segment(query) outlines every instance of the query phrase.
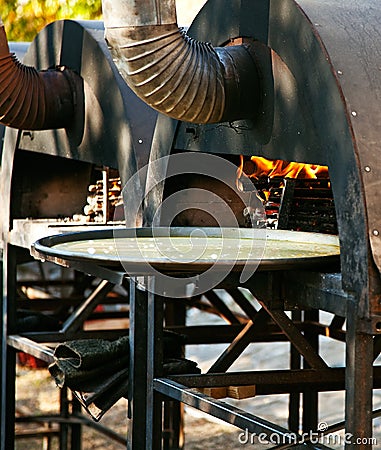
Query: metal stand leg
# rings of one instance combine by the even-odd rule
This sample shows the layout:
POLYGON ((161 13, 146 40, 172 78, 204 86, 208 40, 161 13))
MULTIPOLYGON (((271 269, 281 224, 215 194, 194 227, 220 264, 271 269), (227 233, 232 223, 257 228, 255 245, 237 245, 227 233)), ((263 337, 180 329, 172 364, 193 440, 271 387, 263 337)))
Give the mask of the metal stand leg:
POLYGON ((16 251, 14 247, 5 244, 3 257, 2 278, 2 310, 1 323, 2 327, 1 342, 1 413, 0 417, 1 431, 1 441, 0 450, 9 450, 14 448, 15 424, 15 398, 16 352, 7 345, 7 338, 8 332, 13 331, 15 326, 15 303, 16 281, 16 251))
POLYGON ((176 401, 165 401, 164 404, 165 411, 164 412, 164 424, 163 449, 166 450, 179 450, 183 448, 184 444, 184 423, 183 425, 184 417, 184 405, 176 401))
MULTIPOLYGON (((294 392, 289 395, 289 412, 288 425, 290 430, 296 433, 299 432, 300 420, 300 402, 301 396, 299 392, 294 392)), ((296 350, 294 346, 290 344, 290 369, 301 369, 301 357, 300 353, 296 350)), ((292 319, 295 321, 301 321, 301 311, 292 311, 292 319)))
MULTIPOLYGON (((71 450, 81 450, 82 448, 82 425, 80 424, 71 424, 71 450)), ((76 414, 80 414, 82 409, 81 404, 74 398, 73 397, 71 402, 72 408, 72 412, 73 416, 76 416, 76 414)))
POLYGON ((373 336, 359 332, 359 320, 356 306, 348 301, 347 326, 346 357, 346 432, 352 435, 350 442, 346 443, 346 449, 371 449, 372 423, 372 402, 373 372, 372 368, 373 362, 373 336))
POLYGON ((5 450, 5 446, 6 426, 5 414, 6 410, 5 389, 7 377, 7 370, 6 372, 7 363, 6 359, 7 355, 6 334, 7 336, 6 327, 6 298, 4 294, 4 290, 5 288, 3 282, 5 278, 4 269, 4 264, 2 259, 1 264, 1 272, 0 274, 2 290, 1 301, 1 314, 0 318, 1 328, 1 356, 0 379, 1 383, 0 396, 0 449, 5 450))
POLYGON ((161 396, 153 391, 153 380, 162 365, 162 309, 162 301, 149 291, 153 286, 154 280, 151 276, 146 279, 147 293, 138 289, 134 278, 130 282, 130 365, 128 425, 127 448, 131 450, 157 450, 161 448, 162 421, 162 407, 161 396))
MULTIPOLYGON (((64 421, 60 423, 59 440, 59 450, 68 450, 68 434, 69 428, 68 424, 64 421)), ((60 389, 60 415, 63 419, 67 419, 69 414, 68 405, 68 392, 66 388, 62 388, 64 389, 60 389)))
MULTIPOLYGON (((311 390, 308 392, 303 393, 303 431, 306 432, 313 431, 317 430, 318 422, 318 391, 311 390)), ((315 332, 310 332, 306 330, 304 335, 315 351, 317 354, 319 350, 319 335, 315 332)), ((304 311, 304 321, 308 322, 319 321, 319 311, 314 310, 312 311, 304 311)), ((309 365, 305 360, 302 367, 306 369, 311 367, 309 365)))
MULTIPOLYGON (((184 405, 178 402, 169 400, 164 402, 164 427, 163 446, 164 450, 179 450, 183 448, 184 444, 184 405)), ((165 305, 165 323, 166 327, 171 326, 185 326, 186 322, 186 306, 184 302, 177 300, 173 302, 167 302, 165 305)), ((180 356, 184 356, 185 352, 184 348, 183 348, 180 356)))

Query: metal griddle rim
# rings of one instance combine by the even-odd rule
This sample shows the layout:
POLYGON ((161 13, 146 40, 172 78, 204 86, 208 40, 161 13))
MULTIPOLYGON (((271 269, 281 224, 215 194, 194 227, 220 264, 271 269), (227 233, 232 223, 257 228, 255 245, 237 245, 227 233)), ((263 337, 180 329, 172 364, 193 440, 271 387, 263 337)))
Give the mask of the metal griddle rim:
MULTIPOLYGON (((116 237, 137 237, 168 236, 168 227, 143 227, 143 228, 107 229, 73 232, 49 236, 38 240, 32 246, 31 253, 35 258, 50 260, 56 262, 60 261, 92 263, 100 266, 119 269, 126 264, 132 264, 134 273, 142 270, 147 271, 147 261, 121 261, 97 255, 72 255, 53 248, 58 244, 84 240, 110 239, 116 237)), ((339 268, 339 253, 335 255, 327 255, 312 257, 308 257, 273 259, 261 259, 257 270, 273 270, 310 269, 321 269, 325 271, 339 268)), ((203 261, 199 262, 157 261, 148 261, 155 269, 167 272, 197 272, 204 271, 216 264, 222 268, 232 265, 232 260, 220 260, 207 262, 203 261)), ((306 232, 297 232, 286 230, 263 230, 268 238, 281 237, 298 242, 320 243, 325 244, 338 245, 338 236, 306 232)), ((253 235, 253 229, 235 228, 227 228, 223 231, 233 237, 239 236, 248 238, 253 235)), ((170 236, 189 236, 191 232, 201 228, 192 227, 171 227, 170 236)), ((206 228, 201 229, 209 236, 221 236, 222 232, 220 228, 206 228)), ((234 263, 233 270, 240 271, 246 264, 250 264, 250 261, 241 260, 234 263)), ((256 259, 253 264, 259 264, 256 259)))

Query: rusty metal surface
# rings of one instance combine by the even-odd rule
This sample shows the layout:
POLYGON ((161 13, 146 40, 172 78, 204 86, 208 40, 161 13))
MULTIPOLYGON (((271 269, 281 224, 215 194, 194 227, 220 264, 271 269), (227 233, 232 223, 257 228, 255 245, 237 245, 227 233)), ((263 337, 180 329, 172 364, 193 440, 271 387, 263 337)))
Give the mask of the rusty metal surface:
MULTIPOLYGON (((17 210, 16 217, 35 217, 37 207, 39 217, 50 217, 54 212, 66 215, 76 214, 80 209, 73 207, 81 202, 81 195, 86 196, 86 189, 81 194, 75 193, 75 187, 87 182, 81 177, 70 186, 63 180, 67 188, 63 194, 66 199, 60 202, 53 198, 56 193, 61 198, 62 187, 59 173, 64 164, 62 158, 72 160, 72 166, 77 161, 81 169, 87 163, 92 165, 118 168, 123 184, 141 167, 147 164, 156 113, 136 97, 121 78, 112 60, 104 40, 103 22, 91 22, 58 21, 51 24, 44 29, 29 46, 23 61, 24 64, 34 66, 37 70, 56 65, 64 65, 73 69, 82 77, 84 96, 76 100, 83 108, 77 108, 74 126, 63 129, 19 132, 11 128, 5 128, 4 144, 2 149, 0 194, 3 206, 0 226, 5 243, 9 240, 8 232, 12 227, 13 213, 17 210), (18 168, 23 167, 21 153, 35 159, 33 165, 35 170, 39 160, 50 161, 48 165, 43 164, 29 177, 25 172, 31 168, 24 166, 23 176, 15 176, 15 164, 19 161, 18 168), (29 181, 29 186, 25 195, 31 195, 29 205, 32 209, 20 211, 21 204, 15 202, 14 193, 29 181), (38 186, 42 187, 37 196, 39 201, 33 202, 33 190, 38 186), (50 211, 46 210, 49 204, 54 208, 50 211), (37 180, 37 185, 32 185, 32 179, 37 180), (50 179, 45 187, 40 186, 50 179), (50 183, 55 176, 55 183, 50 183)), ((143 179, 137 181, 136 190, 140 189, 140 182, 144 183, 143 179)))
POLYGON ((175 3, 171 1, 162 3, 160 8, 151 7, 153 17, 147 18, 146 11, 151 2, 122 0, 117 2, 102 1, 105 14, 105 36, 116 64, 126 82, 137 95, 153 108, 176 119, 196 123, 217 123, 223 121, 249 117, 253 118, 257 116, 260 99, 259 75, 255 62, 256 57, 252 43, 246 42, 241 45, 215 48, 208 41, 202 42, 190 38, 178 28, 176 21, 175 3), (160 16, 169 14, 171 20, 160 16))
POLYGON ((33 67, 21 64, 16 55, 10 52, 4 27, 0 22, 0 83, 2 87, 0 94, 0 120, 3 124, 16 128, 33 130, 65 127, 72 121, 75 107, 76 90, 80 85, 77 75, 63 66, 49 69, 42 71, 38 71, 33 67))
MULTIPOLYGON (((188 30, 190 36, 201 41, 209 40, 216 47, 240 36, 256 38, 262 82, 266 93, 259 122, 244 120, 231 123, 200 125, 176 122, 163 116, 158 119, 153 145, 152 158, 168 155, 173 149, 216 153, 256 155, 269 158, 328 165, 333 191, 340 238, 343 284, 345 289, 359 293, 360 314, 366 318, 370 309, 377 313, 381 307, 377 299, 379 292, 379 274, 373 272, 372 255, 378 261, 381 248, 373 244, 379 240, 377 225, 380 221, 376 198, 379 184, 377 153, 380 116, 379 99, 381 72, 379 68, 379 27, 381 8, 375 0, 361 2, 343 1, 339 2, 307 0, 298 4, 293 0, 246 1, 229 4, 229 12, 223 0, 209 0, 188 30), (348 30, 354 29, 352 40, 348 36, 348 30)), ((150 195, 154 203, 161 198, 160 187, 150 195)))
MULTIPOLYGON (((328 53, 341 89, 346 106, 346 112, 353 136, 354 148, 354 157, 358 166, 359 177, 361 180, 368 223, 366 224, 371 246, 372 255, 379 271, 381 268, 381 210, 378 197, 381 186, 381 159, 379 149, 381 138, 381 68, 380 64, 381 56, 381 4, 376 0, 355 1, 349 0, 334 1, 330 0, 319 1, 303 0, 299 3, 303 9, 310 17, 323 41, 328 53)), ((353 201, 351 215, 356 216, 361 202, 351 195, 353 201)), ((343 164, 350 159, 343 154, 343 164)), ((351 194, 350 185, 347 190, 351 194)))
POLYGON ((10 206, 10 212, 13 219, 31 218, 35 219, 53 217, 62 219, 71 217, 74 211, 81 212, 86 201, 87 186, 91 175, 91 166, 83 162, 66 159, 59 160, 59 164, 54 164, 55 160, 52 156, 18 150, 15 155, 13 175, 14 179, 12 190, 12 200, 10 206))
MULTIPOLYGON (((8 43, 10 51, 16 55, 19 60, 22 60, 28 48, 29 44, 30 43, 16 42, 10 42, 8 43)), ((0 125, 0 159, 1 159, 5 130, 5 125, 1 124, 0 125)))
POLYGON ((176 22, 176 17, 175 0, 102 0, 102 10, 105 23, 112 28, 128 26, 140 26, 164 24, 172 24, 176 22))
POLYGON ((38 70, 57 65, 63 65, 78 73, 83 81, 83 97, 77 98, 78 106, 72 126, 66 129, 26 132, 22 134, 19 147, 23 149, 104 165, 119 169, 123 184, 136 170, 137 166, 142 166, 147 162, 156 113, 136 97, 121 78, 113 62, 104 40, 103 22, 93 21, 79 21, 65 20, 51 23, 39 33, 29 47, 23 61, 24 64, 34 66, 38 70))

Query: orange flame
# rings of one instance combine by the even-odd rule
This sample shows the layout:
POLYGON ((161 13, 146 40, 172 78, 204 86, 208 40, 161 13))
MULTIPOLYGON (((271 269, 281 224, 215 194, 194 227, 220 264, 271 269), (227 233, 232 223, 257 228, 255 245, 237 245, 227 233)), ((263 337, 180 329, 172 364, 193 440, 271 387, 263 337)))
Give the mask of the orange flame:
POLYGON ((245 160, 241 154, 240 157, 240 165, 237 170, 237 181, 244 175, 250 178, 258 179, 264 177, 273 178, 271 177, 312 179, 321 178, 328 178, 328 167, 319 165, 282 161, 284 160, 270 160, 263 157, 252 156, 249 160, 245 160))

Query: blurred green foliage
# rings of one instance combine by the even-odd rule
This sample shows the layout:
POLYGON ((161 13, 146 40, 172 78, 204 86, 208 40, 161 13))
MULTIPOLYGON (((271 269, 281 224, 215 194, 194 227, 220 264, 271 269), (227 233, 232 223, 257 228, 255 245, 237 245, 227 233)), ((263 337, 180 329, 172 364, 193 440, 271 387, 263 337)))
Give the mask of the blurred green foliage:
POLYGON ((102 18, 101 0, 1 0, 0 14, 4 24, 7 35, 9 41, 31 41, 39 31, 49 23, 56 20, 65 19, 83 19, 98 20, 102 18))

